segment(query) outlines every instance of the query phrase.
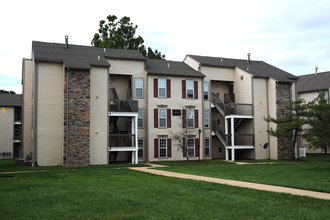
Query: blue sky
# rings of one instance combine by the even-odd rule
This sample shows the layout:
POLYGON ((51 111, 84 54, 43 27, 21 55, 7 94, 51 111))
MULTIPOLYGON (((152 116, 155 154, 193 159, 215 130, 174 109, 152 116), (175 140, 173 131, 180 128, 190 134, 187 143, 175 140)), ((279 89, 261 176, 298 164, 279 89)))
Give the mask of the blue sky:
POLYGON ((21 93, 22 58, 31 58, 31 45, 33 40, 51 42, 64 43, 64 35, 69 35, 69 44, 90 45, 91 40, 98 27, 99 21, 111 14, 120 18, 124 16, 130 17, 133 23, 138 25, 138 34, 144 38, 147 46, 162 52, 168 60, 182 61, 187 53, 189 54, 245 59, 249 51, 252 59, 262 60, 288 72, 297 75, 314 73, 315 67, 318 67, 319 72, 330 71, 330 1, 324 0, 253 0, 213 1, 209 0, 199 1, 189 0, 175 1, 171 0, 165 1, 129 0, 125 1, 103 0, 99 1, 79 0, 67 1, 15 0, 5 1, 0 9, 0 27, 2 31, 0 43, 0 89, 9 89, 21 93))

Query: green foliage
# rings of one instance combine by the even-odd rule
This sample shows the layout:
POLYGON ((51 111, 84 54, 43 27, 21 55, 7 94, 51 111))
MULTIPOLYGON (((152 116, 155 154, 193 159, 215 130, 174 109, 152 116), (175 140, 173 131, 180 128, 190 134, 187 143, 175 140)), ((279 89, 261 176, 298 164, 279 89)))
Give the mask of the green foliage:
POLYGON ((303 124, 304 126, 307 122, 305 115, 306 116, 307 116, 308 106, 305 101, 300 99, 301 100, 294 101, 290 101, 289 108, 290 113, 281 118, 276 118, 276 119, 269 116, 263 119, 267 122, 272 122, 277 124, 277 128, 275 129, 271 128, 267 131, 270 135, 278 137, 287 137, 292 138, 292 152, 294 152, 294 148, 298 138, 303 129, 303 124))
POLYGON ((330 144, 330 106, 327 102, 324 92, 320 92, 318 97, 309 103, 309 110, 308 114, 307 121, 310 126, 305 132, 303 136, 308 142, 308 148, 322 148, 325 150, 325 154, 327 154, 327 148, 330 144))
POLYGON ((99 33, 95 33, 93 38, 91 44, 96 47, 112 48, 119 49, 125 49, 138 50, 141 54, 147 58, 152 59, 160 59, 164 60, 166 55, 162 55, 160 51, 159 53, 157 50, 153 51, 149 46, 147 49, 144 45, 144 40, 141 36, 135 37, 136 31, 138 26, 133 24, 130 20, 130 18, 125 16, 118 21, 116 15, 107 15, 107 21, 103 20, 99 21, 99 30, 98 28, 99 33))
POLYGON ((17 94, 15 92, 10 90, 10 91, 0 89, 0 94, 17 94))

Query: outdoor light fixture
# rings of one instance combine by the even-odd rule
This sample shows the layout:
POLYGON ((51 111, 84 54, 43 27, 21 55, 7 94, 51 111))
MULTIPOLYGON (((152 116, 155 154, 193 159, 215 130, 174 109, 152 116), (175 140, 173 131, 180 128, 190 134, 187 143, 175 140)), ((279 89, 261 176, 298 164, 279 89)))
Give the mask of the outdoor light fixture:
POLYGON ((241 74, 240 79, 243 80, 243 75, 242 76, 241 74))
POLYGON ((201 129, 198 130, 199 137, 199 141, 198 145, 199 155, 198 153, 199 156, 199 160, 198 158, 200 164, 200 139, 201 129))
POLYGON ((6 108, 4 107, 0 108, 3 110, 6 110, 6 108))

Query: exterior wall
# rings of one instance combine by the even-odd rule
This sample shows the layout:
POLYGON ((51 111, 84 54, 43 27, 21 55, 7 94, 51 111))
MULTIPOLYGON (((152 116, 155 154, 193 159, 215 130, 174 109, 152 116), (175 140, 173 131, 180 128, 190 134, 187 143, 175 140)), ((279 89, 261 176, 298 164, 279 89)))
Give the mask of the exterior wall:
POLYGON ((202 66, 201 68, 201 72, 206 76, 204 79, 204 81, 214 80, 219 81, 234 81, 234 69, 232 68, 224 68, 214 67, 202 66))
POLYGON ((63 102, 64 92, 63 86, 64 79, 63 64, 47 63, 39 62, 37 74, 38 79, 37 98, 37 148, 37 159, 38 165, 45 166, 62 165, 63 129, 63 112, 64 106, 63 102))
POLYGON ((231 82, 216 81, 212 80, 210 84, 210 99, 212 99, 211 94, 212 93, 216 94, 219 93, 219 97, 224 103, 224 94, 230 93, 229 92, 229 84, 231 84, 231 82))
POLYGON ((13 156, 13 148, 14 134, 13 136, 14 128, 14 108, 12 107, 5 107, 5 109, 0 109, 0 158, 12 158, 13 156), (5 154, 7 155, 2 155, 3 152, 7 153, 5 154), (11 154, 6 154, 9 153, 11 154))
MULTIPOLYGON (((277 113, 276 106, 276 82, 274 79, 270 78, 268 81, 268 97, 269 113, 268 113, 271 117, 276 118, 276 111, 277 113)), ((278 138, 268 135, 269 141, 269 150, 268 148, 269 154, 269 158, 272 159, 278 159, 277 146, 278 146, 277 139, 278 138)), ((269 129, 271 128, 276 129, 277 127, 278 126, 274 123, 269 123, 269 129)))
POLYGON ((91 96, 90 100, 91 104, 90 109, 91 113, 90 135, 90 164, 108 164, 108 136, 109 132, 108 125, 108 119, 109 121, 108 112, 109 101, 108 94, 108 85, 109 81, 108 74, 108 70, 103 68, 92 68, 91 73, 91 79, 90 92, 91 96))
POLYGON ((266 132, 267 128, 267 122, 265 122, 263 118, 267 116, 268 112, 267 111, 267 80, 263 78, 253 78, 253 94, 254 116, 254 123, 255 145, 255 158, 253 159, 266 159, 267 157, 267 150, 263 149, 260 145, 262 146, 266 143, 268 143, 268 133, 266 132))
POLYGON ((235 68, 234 80, 234 87, 235 101, 236 103, 240 103, 251 104, 252 102, 252 75, 238 68, 235 68), (240 79, 241 76, 243 76, 243 79, 240 79))
MULTIPOLYGON (((304 99, 307 103, 314 100, 314 99, 318 97, 319 93, 318 91, 314 91, 310 92, 298 93, 298 99, 304 99)), ((307 147, 308 143, 306 140, 300 137, 299 136, 298 147, 298 148, 302 148, 306 147, 307 152, 310 153, 323 153, 322 150, 323 149, 310 149, 307 147)), ((325 91, 325 95, 328 100, 329 100, 329 95, 328 91, 325 91)))
MULTIPOLYGON (((289 113, 289 109, 288 109, 290 98, 291 100, 291 84, 280 83, 276 83, 276 98, 277 114, 277 118, 283 117, 289 113)), ((294 153, 292 150, 291 142, 290 138, 280 137, 278 139, 277 137, 278 145, 278 159, 290 159, 294 158, 294 153)))
POLYGON ((65 74, 64 83, 65 81, 64 88, 64 131, 63 160, 63 164, 70 166, 85 166, 90 164, 90 150, 89 145, 90 141, 89 136, 90 138, 90 73, 86 71, 71 71, 71 70, 65 74))
POLYGON ((110 74, 114 74, 133 75, 144 75, 144 62, 142 61, 138 61, 120 60, 108 59, 108 61, 111 65, 110 70, 110 74))
MULTIPOLYGON (((129 80, 131 80, 131 76, 127 75, 123 75, 111 74, 110 77, 110 88, 115 88, 116 90, 117 96, 118 94, 119 99, 126 100, 127 98, 127 89, 129 89, 129 80)), ((132 85, 131 86, 132 88, 132 85)))
POLYGON ((195 60, 189 56, 186 56, 183 62, 190 66, 192 68, 197 71, 199 71, 199 69, 200 63, 195 60))
POLYGON ((32 142, 31 144, 32 138, 32 76, 33 64, 32 60, 23 59, 23 70, 22 79, 23 83, 22 104, 22 130, 23 158, 27 157, 26 156, 31 154, 32 150, 32 142))
MULTIPOLYGON (((148 118, 146 126, 148 126, 148 160, 151 161, 174 160, 184 160, 186 159, 183 155, 182 151, 179 151, 177 145, 176 141, 173 139, 173 135, 178 133, 182 128, 182 111, 181 112, 181 116, 172 116, 172 109, 179 109, 181 110, 188 106, 192 106, 198 110, 198 122, 199 128, 203 130, 203 111, 202 102, 203 98, 202 93, 202 79, 177 77, 165 77, 171 80, 171 98, 154 98, 153 89, 153 84, 154 78, 158 78, 157 76, 153 76, 149 75, 147 80, 148 88, 148 118), (172 142, 171 146, 171 157, 164 159, 154 157, 154 139, 159 137, 171 138, 172 142), (164 108, 171 109, 171 128, 154 128, 154 109, 160 107, 158 106, 163 106, 164 108), (187 80, 189 79, 194 80, 198 82, 198 99, 186 99, 182 98, 182 80, 187 80)), ((202 159, 204 154, 202 150, 204 148, 203 143, 204 138, 201 132, 200 141, 200 156, 202 159)), ((194 135, 194 138, 198 138, 198 128, 192 128, 190 133, 194 135)), ((199 159, 197 157, 189 159, 199 159)))

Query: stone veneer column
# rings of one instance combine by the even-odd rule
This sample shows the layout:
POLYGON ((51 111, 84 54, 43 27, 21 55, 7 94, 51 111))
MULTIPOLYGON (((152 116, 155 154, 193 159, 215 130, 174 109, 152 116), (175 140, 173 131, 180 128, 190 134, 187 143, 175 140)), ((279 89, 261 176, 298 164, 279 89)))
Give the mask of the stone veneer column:
MULTIPOLYGON (((290 112, 289 107, 291 96, 291 84, 283 83, 276 83, 276 112, 277 118, 283 117, 289 114, 290 112)), ((294 157, 294 153, 292 150, 292 142, 291 138, 281 137, 277 138, 278 142, 278 146, 277 150, 278 154, 278 159, 293 159, 294 157)), ((277 126, 280 127, 280 125, 277 126)))
POLYGON ((86 166, 90 164, 90 71, 69 71, 69 102, 67 102, 67 73, 65 74, 64 99, 64 135, 63 158, 63 165, 74 166, 86 166), (68 159, 67 156, 66 148, 67 142, 67 103, 68 105, 68 126, 69 132, 68 137, 68 159))

